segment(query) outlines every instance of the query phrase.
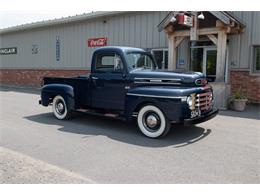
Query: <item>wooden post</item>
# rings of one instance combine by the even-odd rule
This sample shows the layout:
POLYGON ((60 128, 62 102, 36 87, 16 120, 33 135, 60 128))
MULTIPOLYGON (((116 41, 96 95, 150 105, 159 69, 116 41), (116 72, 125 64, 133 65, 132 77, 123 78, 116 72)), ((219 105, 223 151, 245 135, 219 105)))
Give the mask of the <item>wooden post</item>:
POLYGON ((198 39, 198 24, 197 11, 196 13, 195 11, 194 16, 192 16, 193 22, 194 22, 193 27, 190 28, 190 40, 193 41, 197 41, 198 39))
POLYGON ((168 38, 168 70, 176 70, 177 53, 177 49, 175 45, 176 45, 175 36, 171 35, 168 38))
POLYGON ((218 33, 217 50, 217 57, 216 74, 216 81, 219 82, 224 82, 225 71, 225 67, 226 51, 227 35, 225 31, 219 31, 218 33))

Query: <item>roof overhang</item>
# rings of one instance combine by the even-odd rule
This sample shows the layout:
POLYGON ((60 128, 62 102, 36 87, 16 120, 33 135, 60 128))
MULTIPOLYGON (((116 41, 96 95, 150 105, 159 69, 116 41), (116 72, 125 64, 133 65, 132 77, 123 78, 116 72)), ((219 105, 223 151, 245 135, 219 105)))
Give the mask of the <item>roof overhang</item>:
POLYGON ((86 13, 79 15, 66 17, 58 19, 42 21, 25 24, 11 27, 0 29, 0 34, 2 34, 14 32, 18 31, 27 30, 38 28, 46 27, 56 25, 65 24, 70 23, 83 21, 97 18, 111 16, 124 13, 128 12, 126 11, 98 11, 96 12, 86 13))
MULTIPOLYGON (((216 18, 216 20, 220 21, 222 24, 230 28, 232 28, 232 32, 230 29, 229 33, 238 33, 242 32, 245 26, 241 21, 230 13, 225 11, 207 11, 216 18)), ((160 33, 162 31, 171 25, 173 25, 175 24, 171 22, 172 17, 176 17, 175 18, 181 13, 186 13, 188 14, 192 12, 184 11, 171 11, 173 12, 169 12, 167 15, 160 23, 158 26, 157 26, 160 33)))

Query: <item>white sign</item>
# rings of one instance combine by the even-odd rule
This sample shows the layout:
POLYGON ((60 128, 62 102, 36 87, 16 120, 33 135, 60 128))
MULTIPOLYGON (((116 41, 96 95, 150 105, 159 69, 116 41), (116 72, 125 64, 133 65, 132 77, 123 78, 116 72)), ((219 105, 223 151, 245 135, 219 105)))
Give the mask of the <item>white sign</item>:
POLYGON ((178 22, 179 24, 191 27, 193 26, 193 18, 187 15, 179 15, 178 20, 178 22))
POLYGON ((11 47, 13 48, 0 48, 0 55, 6 55, 13 54, 17 54, 17 48, 15 47, 11 47))
POLYGON ((193 21, 192 17, 190 17, 186 15, 184 15, 184 20, 183 24, 191 27, 193 26, 193 21))

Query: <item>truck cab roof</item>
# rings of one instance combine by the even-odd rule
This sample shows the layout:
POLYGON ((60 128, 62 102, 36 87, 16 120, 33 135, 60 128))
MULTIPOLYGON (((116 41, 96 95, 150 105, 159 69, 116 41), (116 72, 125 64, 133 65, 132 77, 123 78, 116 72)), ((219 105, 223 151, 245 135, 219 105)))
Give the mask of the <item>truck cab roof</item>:
POLYGON ((138 48, 133 47, 117 46, 106 46, 95 50, 95 54, 97 51, 97 53, 104 52, 110 52, 108 51, 115 52, 124 52, 122 53, 129 52, 145 52, 145 50, 138 48))

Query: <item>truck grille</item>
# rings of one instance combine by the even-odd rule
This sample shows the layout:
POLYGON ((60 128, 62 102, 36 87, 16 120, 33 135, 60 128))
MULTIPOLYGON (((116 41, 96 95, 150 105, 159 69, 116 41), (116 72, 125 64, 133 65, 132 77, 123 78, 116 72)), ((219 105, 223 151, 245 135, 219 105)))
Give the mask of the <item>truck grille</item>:
POLYGON ((196 100, 195 107, 199 109, 203 112, 205 112, 211 109, 213 105, 213 96, 212 92, 208 92, 204 93, 201 93, 196 95, 196 100))

